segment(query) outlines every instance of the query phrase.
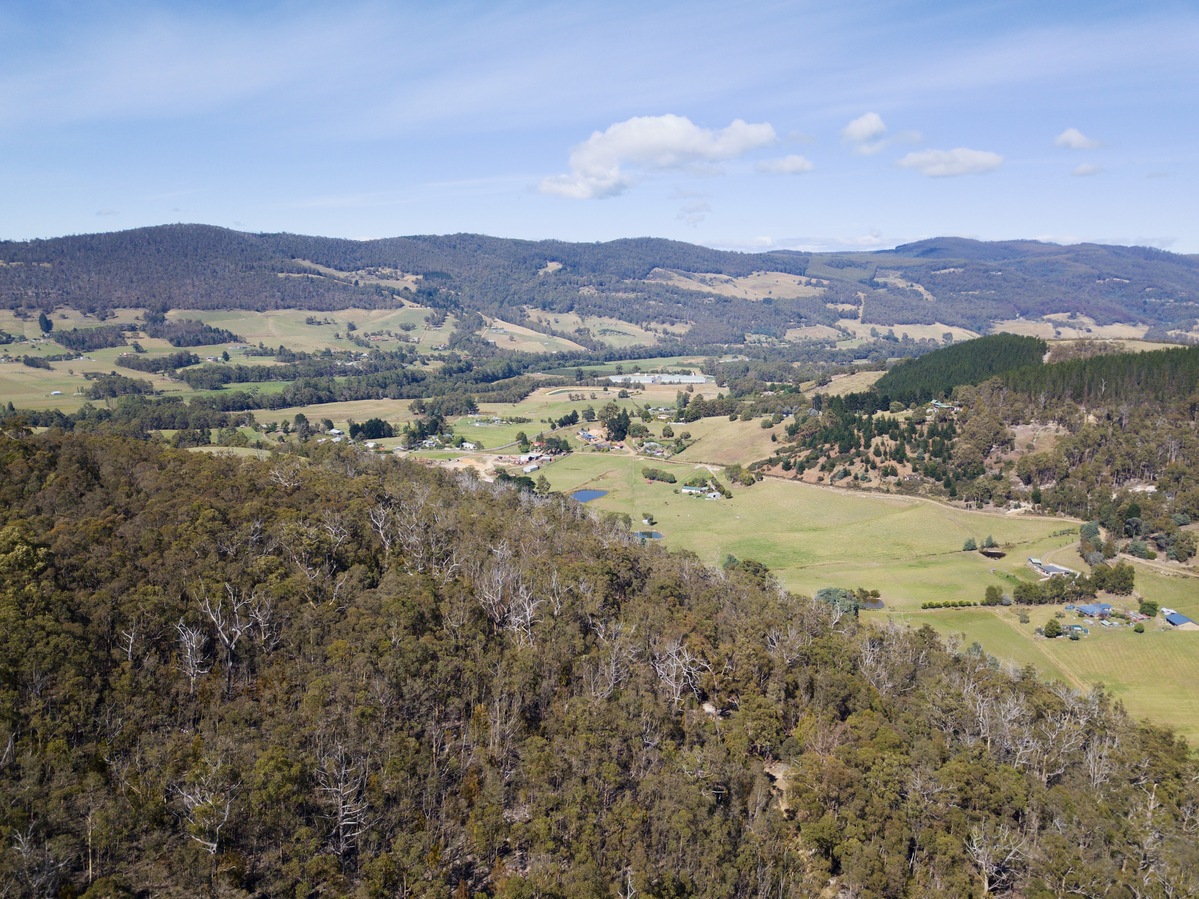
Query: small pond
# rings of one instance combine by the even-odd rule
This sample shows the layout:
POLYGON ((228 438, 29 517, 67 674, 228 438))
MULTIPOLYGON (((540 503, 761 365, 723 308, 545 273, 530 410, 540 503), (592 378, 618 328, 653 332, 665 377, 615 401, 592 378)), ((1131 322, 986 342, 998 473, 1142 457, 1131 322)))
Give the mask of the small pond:
POLYGON ((592 489, 584 489, 573 492, 570 497, 581 503, 586 503, 600 498, 607 495, 608 491, 592 489))
POLYGON ((634 536, 641 538, 643 540, 658 540, 663 538, 663 534, 655 530, 643 530, 641 531, 634 532, 634 536))

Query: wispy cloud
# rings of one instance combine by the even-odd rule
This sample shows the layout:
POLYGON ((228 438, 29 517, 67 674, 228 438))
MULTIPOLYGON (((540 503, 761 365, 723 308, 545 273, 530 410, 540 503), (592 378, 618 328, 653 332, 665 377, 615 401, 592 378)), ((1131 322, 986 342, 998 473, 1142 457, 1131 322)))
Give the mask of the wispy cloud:
POLYGON ((1095 175, 1103 171, 1102 167, 1091 163, 1084 163, 1079 165, 1073 170, 1072 174, 1077 177, 1083 177, 1095 175))
POLYGON ((629 170, 656 171, 685 169, 690 166, 733 159, 774 142, 777 138, 773 127, 769 123, 749 124, 739 118, 723 129, 713 130, 700 127, 684 116, 669 114, 660 116, 642 116, 615 123, 603 132, 597 131, 571 151, 569 162, 570 172, 545 178, 540 185, 541 192, 572 199, 594 199, 614 196, 626 191, 634 179, 629 170))
POLYGON ((989 172, 1001 166, 1004 160, 1002 156, 996 153, 965 148, 957 148, 950 150, 928 150, 909 153, 897 162, 900 167, 913 169, 931 177, 948 177, 989 172))
POLYGON ((755 163, 755 171, 765 174, 785 175, 809 172, 813 170, 814 164, 804 156, 792 154, 783 157, 769 160, 765 160, 755 163))
POLYGON ((1095 149, 1101 145, 1099 141, 1088 137, 1074 127, 1070 127, 1057 136, 1054 141, 1055 146, 1075 150, 1095 149))
POLYGON ((680 208, 676 218, 691 227, 696 227, 705 220, 707 216, 711 211, 711 206, 706 202, 698 201, 687 204, 680 208))

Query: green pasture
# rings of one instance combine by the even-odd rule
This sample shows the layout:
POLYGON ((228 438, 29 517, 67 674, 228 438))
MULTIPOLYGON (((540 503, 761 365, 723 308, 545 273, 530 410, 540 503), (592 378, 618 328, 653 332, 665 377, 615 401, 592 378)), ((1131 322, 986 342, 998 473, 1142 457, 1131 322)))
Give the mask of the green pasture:
POLYGON ((653 514, 668 545, 692 550, 707 562, 718 563, 729 554, 766 563, 786 587, 809 595, 829 585, 880 589, 890 608, 918 609, 922 602, 982 598, 987 586, 1033 578, 1025 559, 1064 546, 1077 537, 1049 535, 1067 525, 1058 519, 971 512, 915 498, 853 493, 769 478, 751 487, 734 487, 732 500, 706 500, 674 492, 693 473, 708 469, 701 463, 673 460, 666 462, 626 454, 580 452, 555 463, 546 475, 555 491, 570 492, 585 487, 611 491, 593 504, 601 510, 627 513, 637 521, 645 511, 653 514), (960 550, 966 538, 984 539, 988 534, 1010 551, 1005 559, 996 561, 960 550), (640 475, 645 466, 666 469, 677 475, 678 484, 648 483, 640 475))
MULTIPOLYGON (((931 610, 903 615, 903 620, 915 627, 927 623, 945 636, 961 635, 967 643, 977 641, 987 653, 1017 666, 1034 665, 1042 675, 1084 690, 1099 682, 1123 703, 1132 716, 1171 725, 1193 745, 1199 744, 1199 697, 1193 689, 1199 677, 1199 632, 1175 631, 1161 620, 1147 623, 1146 632, 1137 635, 1131 627, 1107 628, 1090 625, 1090 634, 1075 642, 1063 636, 1050 641, 1035 635, 1035 628, 1044 625, 1061 606, 1027 608, 1030 620, 1026 626, 1019 623, 1016 609, 931 610)), ((1065 612, 1064 624, 1079 620, 1070 612, 1065 612)))

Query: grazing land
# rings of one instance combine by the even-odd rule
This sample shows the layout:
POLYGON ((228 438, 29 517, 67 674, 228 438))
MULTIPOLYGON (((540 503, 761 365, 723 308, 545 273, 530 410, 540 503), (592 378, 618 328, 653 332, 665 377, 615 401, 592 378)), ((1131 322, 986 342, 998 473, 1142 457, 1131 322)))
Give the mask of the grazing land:
MULTIPOLYGON (((1029 623, 1021 625, 1015 608, 987 608, 890 613, 913 626, 928 624, 947 637, 978 642, 985 651, 1017 666, 1032 665, 1044 676, 1057 678, 1082 691, 1101 683, 1136 717, 1170 724, 1193 745, 1199 744, 1199 698, 1192 689, 1199 678, 1199 633, 1174 630, 1160 619, 1147 625, 1145 633, 1137 634, 1129 627, 1105 628, 1095 624, 1089 625, 1089 634, 1076 642, 1062 637, 1049 640, 1034 633, 1061 607, 1042 607, 1029 610, 1029 623)), ((1139 592, 1153 596, 1165 596, 1157 584, 1145 584, 1139 592)), ((1079 621, 1072 612, 1066 612, 1063 624, 1079 621)), ((1189 586, 1192 597, 1199 593, 1193 580, 1189 586)), ((1138 569, 1138 581, 1144 573, 1138 569)))

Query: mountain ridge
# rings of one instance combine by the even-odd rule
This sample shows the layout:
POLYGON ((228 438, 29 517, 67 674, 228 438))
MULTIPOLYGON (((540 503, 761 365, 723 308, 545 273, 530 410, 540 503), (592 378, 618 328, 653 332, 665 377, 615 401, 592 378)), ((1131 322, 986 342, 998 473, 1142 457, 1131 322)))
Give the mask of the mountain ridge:
POLYGON ((1086 243, 1066 246, 1027 240, 986 242, 950 237, 932 238, 881 251, 824 253, 728 251, 659 238, 626 238, 600 243, 519 240, 466 233, 357 240, 282 233, 252 233, 199 224, 180 224, 0 244, 0 306, 18 311, 68 306, 91 312, 128 305, 156 309, 325 309, 391 306, 401 301, 521 320, 528 310, 607 316, 637 324, 686 322, 698 329, 697 339, 738 344, 754 333, 780 339, 791 328, 833 323, 854 305, 859 323, 880 325, 941 324, 985 332, 996 322, 1061 314, 1090 317, 1098 324, 1126 323, 1187 333, 1199 325, 1199 258, 1148 248, 1086 243), (655 270, 738 279, 765 272, 791 277, 807 290, 753 297, 722 295, 697 283, 663 283, 649 278, 655 270), (402 290, 379 274, 383 271, 413 276, 413 284, 402 290))

